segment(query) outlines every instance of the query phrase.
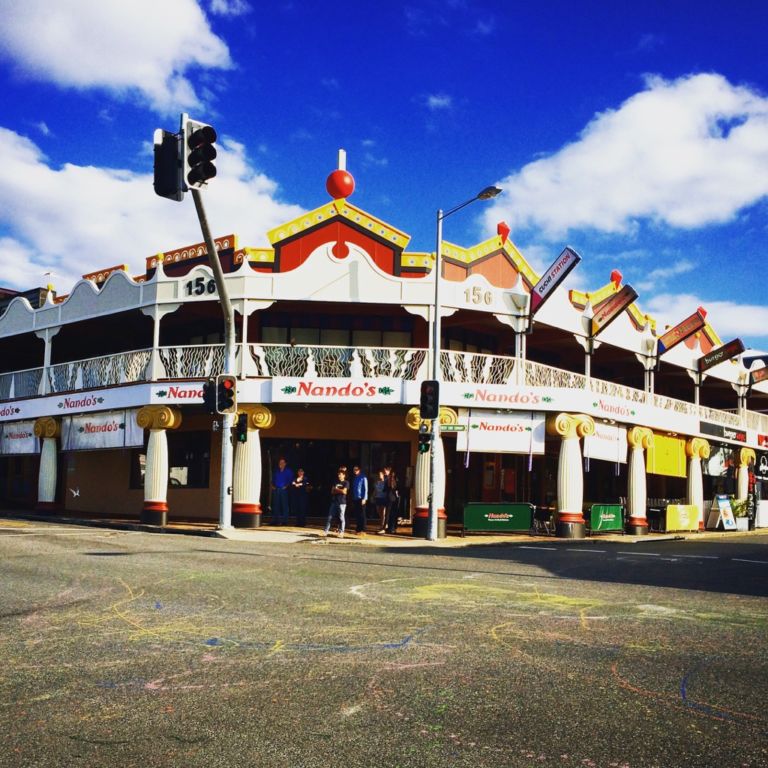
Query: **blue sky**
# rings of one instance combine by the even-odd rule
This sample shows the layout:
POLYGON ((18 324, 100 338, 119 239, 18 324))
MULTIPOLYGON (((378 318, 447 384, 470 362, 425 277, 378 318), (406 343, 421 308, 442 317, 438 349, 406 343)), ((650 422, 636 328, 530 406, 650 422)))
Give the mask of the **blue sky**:
POLYGON ((584 257, 572 280, 586 291, 604 285, 615 268, 640 292, 639 305, 663 323, 676 323, 702 304, 724 341, 738 335, 753 347, 768 348, 768 298, 765 281, 768 229, 768 65, 764 37, 768 24, 768 4, 761 2, 512 2, 437 0, 320 3, 243 0, 133 0, 130 4, 95 0, 0 0, 0 78, 4 106, 0 118, 0 285, 22 289, 51 282, 64 293, 81 274, 121 262, 142 274, 145 256, 201 239, 190 197, 178 204, 153 195, 151 142, 154 128, 177 129, 181 110, 214 125, 219 133, 219 175, 205 193, 215 233, 239 232, 242 245, 264 245, 266 230, 326 201, 325 180, 343 146, 357 186, 352 202, 413 236, 408 250, 434 250, 435 209, 453 207, 493 182, 505 190, 493 203, 478 203, 445 221, 445 239, 467 246, 492 235, 500 219, 509 222, 512 238, 537 269, 547 266, 568 242, 584 257))

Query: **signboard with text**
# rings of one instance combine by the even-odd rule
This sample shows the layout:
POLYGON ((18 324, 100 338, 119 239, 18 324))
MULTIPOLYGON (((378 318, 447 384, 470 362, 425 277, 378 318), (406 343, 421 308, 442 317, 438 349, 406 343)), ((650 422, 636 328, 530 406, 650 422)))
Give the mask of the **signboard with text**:
POLYGON ((590 459, 598 459, 618 463, 626 463, 628 448, 626 427, 608 424, 595 420, 595 434, 584 436, 584 456, 590 459))
POLYGON ((577 265, 581 259, 580 255, 567 245, 558 257, 542 276, 531 291, 531 316, 535 315, 556 288, 577 265))
POLYGON ((545 424, 545 413, 521 411, 515 412, 476 411, 469 409, 460 409, 459 423, 467 426, 466 430, 457 433, 457 450, 462 451, 532 454, 544 454, 545 424))
POLYGON ((715 349, 704 355, 697 360, 697 368, 700 373, 705 371, 725 361, 733 358, 742 353, 745 348, 743 342, 737 338, 715 349))
POLYGON ((706 313, 700 306, 697 311, 669 330, 660 337, 658 341, 658 355, 660 356, 704 327, 706 323, 706 313))
POLYGON ((344 403, 351 403, 363 405, 370 403, 380 403, 401 404, 403 389, 401 379, 381 379, 315 378, 289 377, 274 377, 272 381, 272 402, 315 402, 327 404, 344 403))
POLYGON ((591 321, 590 336, 595 337, 602 331, 612 322, 629 306, 637 299, 638 295, 636 291, 629 285, 625 285, 616 293, 600 304, 595 312, 591 321))

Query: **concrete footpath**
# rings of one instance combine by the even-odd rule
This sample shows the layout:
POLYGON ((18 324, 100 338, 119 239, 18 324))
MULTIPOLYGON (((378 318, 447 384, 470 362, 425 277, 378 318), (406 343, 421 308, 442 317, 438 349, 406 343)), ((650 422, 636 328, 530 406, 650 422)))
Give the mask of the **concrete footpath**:
MULTIPOLYGON (((447 538, 434 541, 412 537, 407 526, 403 526, 398 534, 377 534, 372 527, 365 535, 347 531, 343 538, 333 534, 323 537, 321 525, 302 527, 267 525, 257 529, 221 529, 213 522, 175 520, 162 527, 144 524, 132 519, 111 518, 98 516, 88 517, 71 514, 41 514, 20 510, 0 511, 0 529, 9 522, 14 521, 98 527, 106 529, 215 537, 244 542, 293 544, 302 543, 353 546, 370 546, 384 548, 455 548, 527 543, 583 545, 588 546, 597 542, 619 542, 623 544, 643 544, 672 540, 702 541, 718 538, 732 538, 736 536, 768 536, 768 527, 747 532, 729 531, 713 531, 656 533, 640 536, 613 534, 598 534, 582 539, 566 539, 544 534, 497 534, 471 533, 461 536, 461 528, 449 526, 447 538)), ((14 527, 23 527, 17 522, 14 527)))

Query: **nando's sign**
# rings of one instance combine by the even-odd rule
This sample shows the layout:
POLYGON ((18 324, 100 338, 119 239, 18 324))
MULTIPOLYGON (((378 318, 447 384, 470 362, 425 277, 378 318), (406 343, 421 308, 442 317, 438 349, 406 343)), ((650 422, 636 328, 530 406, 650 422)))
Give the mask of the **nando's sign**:
POLYGON ((593 338, 596 336, 612 322, 629 306, 637 299, 638 295, 636 291, 629 285, 625 285, 623 288, 600 304, 595 312, 591 321, 590 334, 593 338))
POLYGON ((697 360, 697 364, 698 372, 701 373, 727 360, 731 359, 744 352, 745 348, 743 342, 737 338, 719 347, 704 355, 697 360))
POLYGON ((706 323, 706 310, 702 307, 698 307, 697 311, 663 334, 658 341, 658 356, 660 356, 691 336, 703 328, 706 323))

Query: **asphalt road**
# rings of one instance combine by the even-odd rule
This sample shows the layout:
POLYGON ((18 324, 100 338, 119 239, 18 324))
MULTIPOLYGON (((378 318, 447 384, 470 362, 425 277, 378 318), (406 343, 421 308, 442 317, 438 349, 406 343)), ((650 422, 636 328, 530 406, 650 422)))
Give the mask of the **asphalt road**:
POLYGON ((0 766, 243 766, 349 768, 360 766, 560 766, 564 768, 717 767, 760 768, 768 763, 768 537, 637 544, 590 542, 391 551, 330 541, 284 545, 0 521, 0 766))

